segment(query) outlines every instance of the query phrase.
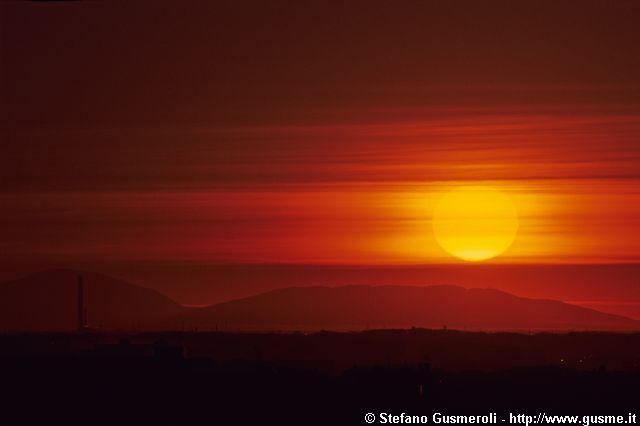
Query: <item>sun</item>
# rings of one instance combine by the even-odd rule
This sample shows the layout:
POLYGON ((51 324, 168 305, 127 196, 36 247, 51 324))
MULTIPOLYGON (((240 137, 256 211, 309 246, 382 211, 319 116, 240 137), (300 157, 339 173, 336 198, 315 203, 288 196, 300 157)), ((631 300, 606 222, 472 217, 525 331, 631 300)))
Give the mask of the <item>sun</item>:
POLYGON ((446 193, 437 203, 433 215, 432 223, 436 239, 440 246, 451 255, 467 261, 481 261, 495 257, 503 253, 513 242, 516 236, 519 224, 516 209, 510 198, 506 194, 487 186, 463 186, 446 193))

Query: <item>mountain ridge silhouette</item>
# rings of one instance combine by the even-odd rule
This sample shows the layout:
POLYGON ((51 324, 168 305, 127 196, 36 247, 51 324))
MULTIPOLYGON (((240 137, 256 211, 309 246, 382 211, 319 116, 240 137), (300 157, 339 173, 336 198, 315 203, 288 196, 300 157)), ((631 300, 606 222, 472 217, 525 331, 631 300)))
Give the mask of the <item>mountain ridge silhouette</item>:
POLYGON ((412 286, 389 285, 382 286, 352 285, 336 287, 290 287, 271 291, 248 297, 201 308, 193 312, 195 324, 215 320, 216 325, 225 324, 229 327, 235 325, 239 328, 260 329, 266 324, 272 329, 333 329, 400 328, 420 327, 429 328, 453 328, 475 330, 566 330, 583 329, 596 330, 619 329, 638 329, 640 323, 629 318, 577 306, 551 299, 533 299, 516 296, 496 289, 466 288, 453 285, 412 286))
POLYGON ((69 331, 75 329, 77 312, 77 277, 82 274, 84 283, 88 325, 96 329, 160 329, 166 326, 172 326, 173 318, 184 314, 185 308, 160 292, 99 273, 66 269, 50 269, 34 273, 23 278, 6 282, 0 284, 0 331, 69 331))
POLYGON ((75 329, 77 275, 83 275, 86 289, 89 326, 94 329, 115 330, 178 330, 186 327, 203 330, 262 331, 358 330, 373 328, 447 328, 469 330, 612 330, 640 330, 640 321, 555 300, 525 298, 492 288, 466 288, 454 285, 408 286, 402 285, 366 285, 286 287, 204 307, 185 307, 159 292, 102 274, 64 269, 51 269, 32 274, 24 278, 0 284, 0 331, 69 331, 75 329))

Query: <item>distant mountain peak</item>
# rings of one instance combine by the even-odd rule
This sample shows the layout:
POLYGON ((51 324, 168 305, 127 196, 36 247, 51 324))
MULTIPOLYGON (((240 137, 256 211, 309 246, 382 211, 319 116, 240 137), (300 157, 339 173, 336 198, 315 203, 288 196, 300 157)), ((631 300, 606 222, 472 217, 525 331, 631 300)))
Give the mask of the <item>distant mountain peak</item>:
POLYGON ((179 319, 185 309, 174 301, 154 290, 138 286, 103 274, 69 269, 49 269, 34 273, 23 278, 0 284, 0 330, 11 331, 66 331, 75 330, 77 313, 77 277, 82 274, 87 312, 87 322, 90 327, 101 329, 140 329, 179 328, 179 319))
POLYGON ((64 269, 49 269, 0 285, 0 330, 27 331, 73 330, 77 313, 77 275, 84 276, 88 324, 93 328, 112 329, 178 329, 184 324, 201 329, 254 330, 356 330, 376 328, 442 328, 474 330, 640 330, 640 322, 627 318, 553 300, 529 299, 491 288, 466 288, 454 285, 410 286, 404 285, 364 285, 288 287, 202 308, 185 308, 158 292, 98 273, 64 269))
POLYGON ((407 328, 412 327, 441 328, 445 326, 450 328, 488 330, 619 330, 640 329, 640 323, 625 317, 605 313, 552 300, 528 299, 490 288, 468 288, 452 285, 419 286, 385 285, 377 286, 359 285, 335 286, 289 287, 194 310, 190 320, 206 328, 224 324, 228 327, 239 329, 289 330, 298 329, 305 330, 326 329, 353 330, 369 328, 407 328))

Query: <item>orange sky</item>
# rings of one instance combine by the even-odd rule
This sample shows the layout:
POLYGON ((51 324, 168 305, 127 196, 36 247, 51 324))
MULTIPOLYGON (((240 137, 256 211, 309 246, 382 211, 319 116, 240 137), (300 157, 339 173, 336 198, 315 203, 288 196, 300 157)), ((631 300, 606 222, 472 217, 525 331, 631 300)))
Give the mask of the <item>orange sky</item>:
POLYGON ((106 258, 250 262, 375 264, 456 262, 435 243, 430 223, 435 200, 449 188, 467 184, 486 183, 508 194, 518 209, 520 228, 514 244, 493 262, 537 263, 637 262, 640 255, 640 242, 634 235, 640 224, 640 192, 635 176, 640 160, 634 139, 640 128, 640 120, 632 114, 506 114, 465 112, 444 118, 368 124, 327 124, 249 127, 225 130, 201 128, 189 130, 187 134, 205 145, 207 138, 228 138, 243 141, 242 150, 233 146, 223 157, 214 145, 190 155, 188 170, 176 170, 202 179, 202 185, 186 186, 179 181, 161 188, 89 191, 80 189, 6 194, 4 215, 12 219, 15 225, 4 231, 5 250, 16 256, 28 256, 37 246, 37 254, 106 258), (251 149, 256 140, 270 143, 270 150, 251 149))
POLYGON ((634 2, 567 1, 505 2, 500 1, 400 2, 375 1, 342 5, 298 2, 204 2, 187 9, 174 4, 40 3, 2 3, 0 17, 2 155, 0 159, 0 278, 41 267, 81 265, 99 270, 104 262, 205 265, 241 263, 388 265, 460 263, 436 245, 430 223, 435 200, 451 187, 473 184, 491 185, 510 196, 519 213, 520 228, 512 247, 489 263, 524 264, 638 263, 640 259, 640 142, 640 58, 637 47, 640 6, 634 2))

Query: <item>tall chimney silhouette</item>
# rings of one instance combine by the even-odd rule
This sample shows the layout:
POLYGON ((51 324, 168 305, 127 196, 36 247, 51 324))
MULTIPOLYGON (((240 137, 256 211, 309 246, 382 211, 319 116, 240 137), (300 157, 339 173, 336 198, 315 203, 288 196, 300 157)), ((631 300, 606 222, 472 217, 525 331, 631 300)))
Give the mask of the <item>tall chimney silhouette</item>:
POLYGON ((86 309, 85 305, 83 276, 78 274, 77 291, 77 331, 81 332, 86 329, 86 309))

